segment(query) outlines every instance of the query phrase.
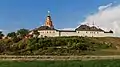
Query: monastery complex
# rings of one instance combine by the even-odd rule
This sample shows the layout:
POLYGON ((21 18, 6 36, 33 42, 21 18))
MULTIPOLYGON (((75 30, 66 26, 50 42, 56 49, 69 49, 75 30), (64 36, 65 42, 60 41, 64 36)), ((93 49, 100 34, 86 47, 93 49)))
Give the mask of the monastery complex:
MULTIPOLYGON (((44 26, 40 26, 40 27, 33 30, 37 30, 39 32, 39 36, 37 37, 53 37, 68 36, 75 36, 90 37, 113 37, 114 35, 113 31, 109 30, 111 31, 107 31, 109 32, 102 30, 104 29, 98 28, 95 26, 81 25, 77 28, 74 30, 59 30, 55 28, 54 27, 50 14, 49 10, 48 12, 48 16, 47 14, 46 20, 44 26)), ((32 31, 28 34, 33 34, 33 31, 32 31)))

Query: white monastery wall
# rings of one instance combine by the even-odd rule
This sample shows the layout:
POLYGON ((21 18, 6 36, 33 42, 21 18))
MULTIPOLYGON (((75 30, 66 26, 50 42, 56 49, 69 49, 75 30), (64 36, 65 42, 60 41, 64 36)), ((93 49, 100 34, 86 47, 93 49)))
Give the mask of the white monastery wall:
POLYGON ((60 36, 77 36, 77 33, 75 32, 60 32, 60 36))
MULTIPOLYGON (((84 36, 91 37, 114 37, 114 34, 112 33, 106 33, 99 31, 82 31, 70 32, 64 31, 66 32, 62 31, 50 30, 42 30, 38 31, 40 33, 39 37, 45 37, 45 36, 49 37, 53 37, 66 36, 81 36, 86 37, 84 36)), ((28 33, 30 34, 34 33, 32 32, 28 33)))
POLYGON ((113 33, 106 33, 99 31, 77 31, 75 32, 61 32, 61 36, 81 36, 86 37, 84 36, 89 37, 113 37, 113 33))
POLYGON ((104 33, 104 35, 103 33, 101 37, 114 37, 114 34, 112 33, 104 33))
POLYGON ((59 36, 59 32, 55 30, 43 30, 41 31, 37 31, 40 33, 39 37, 46 37, 44 36, 51 37, 55 37, 59 36))
POLYGON ((77 35, 77 36, 81 36, 86 37, 84 36, 91 37, 102 37, 104 35, 102 34, 106 34, 104 32, 96 31, 76 31, 77 35))

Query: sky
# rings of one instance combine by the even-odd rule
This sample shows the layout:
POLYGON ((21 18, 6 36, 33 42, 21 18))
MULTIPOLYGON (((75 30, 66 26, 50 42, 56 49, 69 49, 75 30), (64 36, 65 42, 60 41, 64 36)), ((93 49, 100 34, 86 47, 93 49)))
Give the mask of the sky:
POLYGON ((44 25, 47 14, 47 11, 50 11, 51 13, 52 20, 54 24, 55 28, 60 29, 72 29, 77 27, 81 24, 83 24, 87 23, 92 24, 93 22, 97 25, 95 26, 99 26, 102 28, 106 30, 110 29, 114 30, 116 35, 119 35, 120 33, 118 30, 119 27, 120 29, 120 0, 0 0, 0 30, 1 30, 6 33, 10 32, 15 31, 22 28, 29 29, 33 29, 42 25, 44 25))

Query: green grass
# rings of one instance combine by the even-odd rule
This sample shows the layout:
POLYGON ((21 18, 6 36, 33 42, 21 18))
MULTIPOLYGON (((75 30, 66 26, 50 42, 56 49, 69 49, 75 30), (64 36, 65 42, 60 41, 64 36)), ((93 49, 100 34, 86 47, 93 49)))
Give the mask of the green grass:
POLYGON ((0 61, 0 67, 120 67, 120 60, 96 60, 94 61, 0 61))

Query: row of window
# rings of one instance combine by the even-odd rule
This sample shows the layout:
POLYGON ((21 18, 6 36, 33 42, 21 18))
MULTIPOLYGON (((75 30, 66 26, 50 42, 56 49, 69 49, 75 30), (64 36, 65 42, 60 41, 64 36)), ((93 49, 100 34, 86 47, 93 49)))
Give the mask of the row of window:
MULTIPOLYGON (((100 32, 84 32, 86 33, 97 34, 100 32)), ((78 33, 80 33, 79 31, 78 33)))
POLYGON ((53 31, 46 31, 48 32, 44 31, 46 32, 39 32, 42 33, 56 33, 53 31))
MULTIPOLYGON (((39 32, 42 33, 55 33, 55 31, 45 31, 43 32, 39 32)), ((97 34, 99 34, 99 32, 88 32, 86 31, 85 33, 97 34)), ((79 33, 81 32, 76 32, 79 33)))

